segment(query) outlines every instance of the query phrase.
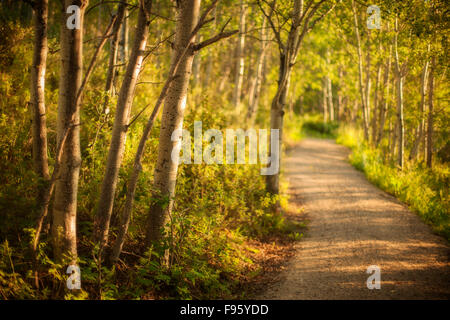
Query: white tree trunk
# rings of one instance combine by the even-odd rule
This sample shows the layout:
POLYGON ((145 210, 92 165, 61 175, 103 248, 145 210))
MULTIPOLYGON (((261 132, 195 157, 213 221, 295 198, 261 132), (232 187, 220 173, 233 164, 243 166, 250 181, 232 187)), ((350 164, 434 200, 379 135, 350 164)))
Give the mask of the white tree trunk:
POLYGON ((372 131, 371 140, 373 145, 376 145, 377 133, 377 113, 379 106, 379 90, 381 78, 382 65, 381 60, 378 64, 377 69, 377 75, 375 84, 374 99, 373 112, 371 124, 372 131))
POLYGON ((322 88, 322 100, 323 118, 323 122, 326 123, 328 122, 328 98, 327 81, 326 77, 324 77, 322 83, 323 81, 322 88))
MULTIPOLYGON (((425 121, 425 110, 427 86, 428 70, 429 61, 427 57, 422 71, 420 93, 421 97, 420 106, 420 118, 418 128, 418 134, 412 148, 409 159, 412 160, 416 158, 420 147, 420 145, 425 145, 424 137, 425 121)), ((430 44, 428 50, 428 52, 430 48, 430 44)))
POLYGON ((380 103, 380 111, 378 128, 376 145, 378 146, 382 139, 383 138, 385 121, 389 103, 390 81, 390 76, 389 78, 391 68, 392 46, 391 44, 389 47, 389 55, 385 66, 383 84, 383 90, 382 99, 380 103))
POLYGON ((125 7, 124 3, 119 3, 117 11, 117 18, 114 24, 112 33, 112 37, 110 43, 110 49, 108 66, 107 77, 105 87, 106 96, 103 108, 103 112, 108 112, 109 97, 113 95, 114 83, 116 71, 116 66, 118 59, 119 36, 121 27, 124 21, 125 7))
POLYGON ((429 101, 428 116, 427 140, 427 157, 426 159, 427 167, 431 169, 432 167, 433 142, 433 121, 434 123, 433 114, 434 104, 433 100, 434 88, 434 75, 436 63, 436 58, 433 54, 431 61, 431 67, 429 75, 428 86, 429 84, 428 97, 429 101))
POLYGON ((368 142, 369 137, 368 128, 367 105, 366 93, 367 89, 363 83, 363 63, 360 34, 359 35, 358 19, 356 9, 355 1, 352 0, 352 6, 354 22, 354 26, 357 42, 358 61, 359 81, 359 87, 363 117, 363 121, 364 133, 365 138, 368 142))
MULTIPOLYGON (((191 51, 184 55, 180 62, 174 79, 168 91, 164 105, 160 132, 157 161, 154 173, 154 186, 156 191, 152 198, 162 199, 151 204, 148 217, 146 243, 149 244, 153 241, 161 239, 163 234, 161 229, 165 226, 168 215, 172 210, 178 167, 178 163, 173 162, 171 156, 172 151, 181 141, 171 141, 172 133, 177 129, 182 128, 187 96, 188 84, 195 52, 191 51), (163 199, 167 200, 165 204, 163 199)), ((181 55, 185 48, 191 40, 191 34, 198 20, 200 5, 200 0, 178 0, 178 13, 176 29, 176 38, 174 44, 174 50, 172 57, 171 64, 176 63, 176 58, 181 55)))
POLYGON ((126 137, 136 83, 141 69, 149 32, 148 27, 148 22, 150 18, 150 13, 152 0, 145 0, 139 10, 138 23, 136 30, 136 35, 130 59, 121 87, 117 104, 112 134, 101 192, 94 227, 95 234, 94 235, 95 241, 99 242, 101 248, 106 244, 108 240, 110 221, 114 202, 114 198, 118 179, 118 175, 124 153, 126 137))
MULTIPOLYGON (((45 181, 49 180, 49 174, 47 150, 47 131, 46 118, 45 95, 45 81, 46 63, 48 51, 47 38, 48 4, 48 0, 36 0, 34 7, 34 13, 33 18, 35 35, 34 40, 33 63, 31 70, 30 102, 32 111, 33 135, 33 152, 34 168, 39 178, 45 181)), ((40 206, 44 196, 45 188, 44 182, 40 180, 38 190, 38 201, 40 206)))
POLYGON ((77 196, 80 167, 81 163, 80 142, 80 99, 78 99, 78 93, 81 86, 82 76, 82 58, 84 13, 88 4, 87 0, 81 1, 80 12, 80 28, 71 30, 67 28, 66 22, 70 14, 66 14, 66 7, 73 5, 80 5, 80 1, 74 0, 64 0, 60 34, 61 42, 61 59, 57 127, 57 139, 60 144, 68 128, 70 129, 63 148, 58 179, 55 186, 55 196, 53 210, 53 220, 52 231, 55 257, 57 261, 61 261, 64 254, 69 254, 74 262, 77 256, 76 232, 77 196))
POLYGON ((327 96, 328 100, 329 116, 330 121, 334 121, 334 108, 332 90, 332 83, 331 78, 327 77, 326 79, 327 83, 327 96))
POLYGON ((397 97, 397 107, 398 141, 398 157, 397 164, 402 170, 404 165, 404 136, 405 132, 404 125, 403 100, 403 79, 404 79, 401 68, 399 60, 398 47, 398 35, 399 31, 398 26, 398 19, 396 16, 395 23, 394 48, 395 52, 395 63, 396 77, 397 91, 396 89, 397 97))
POLYGON ((119 49, 119 58, 120 62, 124 63, 127 61, 128 57, 129 28, 128 23, 128 14, 129 14, 127 6, 124 6, 124 17, 123 22, 121 28, 120 36, 119 49))

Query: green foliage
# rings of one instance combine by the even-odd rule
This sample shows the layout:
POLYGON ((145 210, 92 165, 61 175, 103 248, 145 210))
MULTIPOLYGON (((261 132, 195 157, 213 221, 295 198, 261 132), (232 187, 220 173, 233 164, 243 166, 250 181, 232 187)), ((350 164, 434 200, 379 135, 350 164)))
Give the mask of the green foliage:
POLYGON ((305 133, 306 134, 310 136, 317 136, 321 137, 332 138, 336 136, 336 131, 338 127, 339 126, 337 122, 328 122, 324 123, 323 121, 314 121, 308 120, 310 121, 305 121, 303 124, 302 129, 305 133))
POLYGON ((11 297, 18 299, 29 299, 36 298, 36 294, 30 284, 24 279, 20 273, 16 272, 13 260, 13 249, 9 245, 8 241, 4 241, 0 246, 0 295, 2 299, 7 299, 11 297))
POLYGON ((407 203, 410 207, 418 213, 423 220, 432 226, 435 231, 450 240, 450 217, 449 213, 450 203, 449 189, 450 175, 450 170, 448 166, 436 164, 432 171, 425 167, 420 163, 409 163, 402 171, 393 166, 385 163, 383 154, 381 150, 369 147, 361 138, 361 132, 350 127, 344 127, 339 130, 337 142, 352 148, 352 153, 350 157, 350 162, 358 169, 364 172, 368 179, 382 189, 395 196, 403 202, 407 203))
POLYGON ((288 142, 291 141, 299 141, 302 137, 306 136, 322 138, 335 138, 337 134, 337 130, 340 125, 336 122, 324 122, 322 116, 318 114, 306 114, 304 115, 293 115, 292 117, 288 117, 286 123, 286 130, 288 138, 288 142))

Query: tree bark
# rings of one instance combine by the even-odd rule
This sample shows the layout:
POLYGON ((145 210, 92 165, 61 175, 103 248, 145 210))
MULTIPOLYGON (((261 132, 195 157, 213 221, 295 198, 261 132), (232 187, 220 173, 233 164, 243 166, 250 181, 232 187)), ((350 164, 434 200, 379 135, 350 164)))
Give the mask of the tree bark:
MULTIPOLYGON (((332 81, 328 74, 327 73, 326 80, 325 78, 326 82, 327 100, 328 99, 327 103, 329 111, 328 112, 330 121, 334 121, 334 106, 333 102, 332 85, 332 81)), ((331 68, 330 63, 330 52, 328 47, 326 53, 327 68, 331 68)))
MULTIPOLYGON (((379 90, 381 78, 382 65, 381 60, 378 64, 377 69, 377 75, 375 85, 374 97, 373 114, 371 123, 372 131, 372 145, 376 146, 377 134, 377 113, 379 106, 379 90)), ((381 49, 380 47, 380 51, 381 53, 381 49)))
MULTIPOLYGON (((119 48, 119 58, 120 62, 125 63, 128 58, 128 45, 129 39, 128 41, 129 36, 128 15, 128 7, 124 5, 124 16, 123 21, 121 27, 120 37, 119 48)), ((138 2, 141 3, 141 1, 138 2)))
POLYGON ((354 22, 354 26, 357 42, 358 61, 359 81, 359 88, 362 108, 363 118, 364 136, 367 142, 369 139, 368 125, 367 106, 366 92, 367 90, 363 83, 363 63, 360 34, 359 35, 358 19, 356 9, 355 1, 352 0, 352 6, 354 22))
POLYGON ((97 212, 94 224, 94 240, 100 244, 100 248, 104 247, 108 240, 110 221, 114 202, 114 198, 118 180, 118 175, 124 153, 126 137, 136 83, 141 69, 149 32, 148 27, 152 2, 151 0, 142 1, 139 9, 138 22, 136 30, 136 35, 130 59, 121 87, 117 104, 110 145, 107 160, 105 173, 101 189, 97 212))
POLYGON ((34 12, 33 18, 35 34, 34 40, 33 63, 31 70, 30 104, 31 104, 33 121, 33 153, 34 169, 36 173, 41 180, 38 185, 38 190, 37 201, 41 206, 43 201, 46 187, 44 182, 49 181, 49 174, 47 148, 47 132, 46 117, 45 94, 45 81, 46 63, 48 51, 47 37, 48 19, 48 0, 37 0, 33 6, 34 12))
POLYGON ((69 254, 73 263, 76 261, 77 254, 76 237, 77 193, 78 189, 79 173, 81 162, 79 121, 80 123, 80 101, 78 95, 82 80, 83 23, 85 10, 88 4, 88 0, 81 1, 81 6, 79 0, 65 0, 62 8, 60 37, 61 41, 61 59, 57 127, 57 140, 60 145, 67 130, 71 127, 63 147, 59 177, 55 186, 55 197, 53 209, 53 220, 52 231, 54 247, 54 253, 56 261, 63 261, 63 254, 69 254), (67 28, 66 23, 68 16, 66 10, 69 5, 80 5, 80 28, 71 30, 67 28))
MULTIPOLYGON (((270 128, 279 130, 278 152, 280 160, 279 161, 281 164, 281 160, 283 129, 284 115, 285 113, 284 108, 286 104, 286 100, 287 94, 289 88, 291 69, 287 61, 288 57, 280 53, 280 59, 279 74, 277 94, 273 100, 271 106, 271 114, 270 128)), ((279 194, 279 172, 272 175, 266 175, 266 188, 269 193, 274 194, 279 194)), ((272 150, 272 147, 269 149, 272 150)))
POLYGON ((118 6, 117 13, 117 17, 113 27, 112 33, 112 37, 110 43, 110 49, 108 66, 107 77, 105 87, 105 91, 106 95, 104 104, 103 108, 103 112, 109 113, 108 102, 109 104, 109 98, 113 95, 114 81, 116 73, 116 66, 118 59, 118 54, 119 38, 120 30, 124 20, 124 18, 126 3, 122 2, 118 6))
MULTIPOLYGON (((337 92, 337 96, 336 113, 336 120, 339 122, 341 119, 341 114, 343 110, 343 102, 342 89, 342 85, 339 85, 337 92)), ((341 65, 338 69, 338 78, 341 80, 339 81, 343 81, 343 69, 341 65)))
POLYGON ((402 170, 404 165, 404 136, 405 132, 404 125, 403 102, 403 76, 402 71, 400 66, 398 50, 398 35, 399 31, 398 26, 398 19, 396 16, 395 23, 394 48, 395 52, 395 63, 397 91, 397 105, 398 143, 398 157, 397 164, 402 170))
POLYGON ((367 128, 368 134, 369 132, 369 127, 371 111, 370 101, 371 82, 371 78, 370 74, 371 70, 371 45, 370 30, 368 30, 367 37, 367 43, 366 68, 365 72, 366 70, 365 97, 366 100, 365 105, 365 117, 366 117, 365 121, 367 128))
MULTIPOLYGON (((427 56, 425 63, 422 71, 420 92, 421 96, 420 107, 420 118, 418 128, 418 134, 412 148, 409 159, 412 160, 416 159, 421 144, 425 145, 424 137, 425 123, 425 112, 426 96, 426 92, 428 73, 428 69, 429 61, 427 56)), ((430 47, 428 46, 428 52, 430 47)))
POLYGON ((434 77, 436 61, 436 58, 433 54, 431 61, 431 66, 428 83, 429 87, 428 92, 428 117, 427 140, 427 153, 426 162, 428 168, 432 169, 432 165, 433 143, 433 112, 434 106, 433 102, 434 86, 434 77))
POLYGON ((334 108, 332 90, 332 83, 331 78, 328 77, 326 78, 327 82, 327 96, 328 100, 329 116, 330 121, 334 121, 334 108))
POLYGON ((389 75, 390 75, 391 65, 392 49, 392 45, 389 48, 389 55, 385 66, 383 84, 383 88, 384 90, 380 104, 379 123, 377 135, 376 145, 378 146, 383 138, 385 121, 389 103, 390 80, 389 75))
POLYGON ((327 79, 328 78, 324 77, 322 83, 323 81, 322 88, 322 100, 323 118, 323 122, 326 123, 328 122, 328 96, 327 83, 327 79))
MULTIPOLYGON (((154 182, 155 192, 152 198, 161 200, 152 202, 150 208, 147 223, 146 245, 150 245, 154 241, 160 240, 163 235, 163 230, 168 216, 171 212, 173 204, 178 166, 171 158, 172 150, 182 141, 172 141, 171 137, 174 130, 182 128, 184 113, 186 105, 186 98, 189 80, 194 56, 194 52, 191 51, 182 58, 179 64, 175 77, 168 91, 164 105, 160 132, 157 161, 154 173, 154 182)), ((192 40, 191 34, 194 29, 198 19, 200 6, 200 0, 178 0, 178 13, 176 29, 176 36, 171 64, 176 63, 176 57, 180 55, 192 40)))
MULTIPOLYGON (((392 131, 391 148, 390 153, 391 157, 391 161, 393 162, 395 158, 396 152, 395 154, 398 137, 398 121, 395 121, 395 122, 393 125, 392 131)), ((394 121, 395 120, 393 119, 390 121, 394 121)))

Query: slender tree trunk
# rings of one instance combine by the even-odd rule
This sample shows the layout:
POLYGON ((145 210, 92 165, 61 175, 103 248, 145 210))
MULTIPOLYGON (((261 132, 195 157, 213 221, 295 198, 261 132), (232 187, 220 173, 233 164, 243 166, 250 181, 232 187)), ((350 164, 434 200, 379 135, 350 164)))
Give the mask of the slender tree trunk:
MULTIPOLYGON (((334 109, 333 100, 332 87, 332 83, 331 79, 328 73, 325 79, 326 83, 327 98, 328 100, 327 102, 329 110, 329 119, 330 121, 334 121, 334 109)), ((327 48, 326 55, 326 59, 328 68, 331 68, 330 63, 330 51, 328 47, 327 48)))
POLYGON ((235 75, 235 84, 233 96, 233 104, 236 108, 240 105, 242 87, 244 74, 244 55, 245 35, 246 13, 246 7, 244 1, 240 0, 240 14, 239 33, 239 37, 237 41, 236 54, 237 58, 236 62, 235 75))
POLYGON ((389 116, 388 121, 388 144, 386 149, 386 153, 384 158, 387 159, 389 158, 391 148, 392 144, 392 138, 391 140, 392 132, 392 122, 389 116))
POLYGON ((247 120, 250 124, 253 122, 254 116, 258 106, 260 94, 263 79, 264 63, 266 54, 267 44, 265 27, 266 29, 266 19, 264 18, 262 23, 261 36, 261 46, 257 62, 256 72, 253 85, 254 89, 250 92, 249 97, 249 107, 247 115, 247 120))
POLYGON ((114 81, 116 73, 116 66, 118 59, 118 55, 119 39, 120 29, 123 23, 126 5, 126 3, 122 2, 118 5, 117 14, 117 18, 114 24, 112 33, 112 37, 110 43, 110 48, 108 68, 106 81, 105 88, 106 95, 103 110, 103 112, 109 113, 108 105, 110 96, 113 96, 114 81))
MULTIPOLYGON (((336 120, 339 121, 341 120, 341 116, 343 104, 342 89, 342 85, 340 85, 337 92, 337 96, 336 113, 336 120)), ((342 80, 343 82, 343 70, 341 66, 340 66, 338 70, 338 76, 341 82, 342 80)))
POLYGON ((81 162, 79 126, 80 120, 80 100, 77 96, 81 86, 82 76, 83 23, 85 10, 88 4, 87 0, 81 1, 80 12, 80 28, 71 30, 67 28, 66 23, 69 16, 66 12, 67 7, 71 5, 80 5, 80 0, 65 0, 62 9, 62 15, 60 36, 61 40, 61 60, 57 128, 57 141, 61 143, 68 128, 71 127, 63 147, 59 177, 55 186, 55 197, 53 209, 53 220, 52 231, 55 257, 57 261, 62 261, 64 254, 69 254, 74 263, 77 257, 76 232, 77 194, 78 189, 79 173, 81 162))
MULTIPOLYGON (((391 161, 394 161, 396 153, 395 153, 398 137, 398 121, 395 121, 395 123, 393 125, 392 131, 391 148, 390 152, 391 156, 391 161)), ((395 120, 392 120, 390 121, 394 121, 395 120)))
POLYGON ((390 138, 391 126, 391 122, 389 118, 388 123, 388 136, 387 143, 388 141, 387 147, 383 148, 382 147, 383 153, 383 163, 386 164, 389 156, 390 144, 390 138))
MULTIPOLYGON (((373 112, 373 113, 371 125, 372 129, 372 143, 375 147, 378 134, 377 136, 377 114, 379 106, 379 90, 381 78, 382 65, 381 61, 378 65, 377 70, 377 75, 375 85, 373 112)), ((381 53, 381 49, 380 47, 380 51, 381 53)))
POLYGON ((103 5, 101 4, 99 4, 97 10, 98 8, 97 22, 96 35, 97 37, 101 37, 102 23, 103 18, 102 20, 103 5))
POLYGON ((367 104, 366 94, 367 90, 363 83, 363 67, 361 43, 358 24, 358 19, 356 9, 355 1, 352 0, 352 6, 354 22, 354 26, 357 42, 358 61, 359 81, 359 88, 362 108, 363 118, 364 136, 367 142, 369 139, 368 124, 367 111, 367 107, 366 102, 367 104))
POLYGON ((369 132, 369 127, 371 111, 370 101, 371 81, 370 70, 371 72, 371 45, 370 30, 368 30, 367 37, 367 45, 366 66, 366 70, 365 97, 366 100, 365 105, 365 117, 366 117, 365 121, 367 128, 368 134, 369 132))
MULTIPOLYGON (((420 118, 418 128, 418 134, 412 148, 409 159, 412 160, 416 158, 421 144, 425 145, 424 135, 425 127, 425 112, 426 96, 426 92, 428 73, 428 67, 429 63, 428 57, 423 68, 421 78, 421 85, 420 92, 421 96, 420 107, 420 118)), ((430 46, 429 44, 428 51, 429 51, 430 46)))
MULTIPOLYGON (((249 105, 251 104, 249 103, 253 100, 256 84, 256 72, 257 72, 256 68, 253 67, 257 65, 257 57, 252 58, 252 54, 254 46, 252 46, 251 50, 249 50, 250 54, 249 61, 248 65, 249 65, 246 82, 247 84, 248 104, 249 105)), ((248 113, 248 108, 247 110, 247 115, 248 113)))
POLYGON ((351 113, 351 118, 353 123, 356 124, 357 119, 358 105, 358 101, 355 100, 354 102, 353 109, 351 113))
POLYGON ((400 168, 403 169, 404 161, 404 140, 405 130, 404 125, 403 102, 403 77, 397 74, 398 78, 397 79, 397 106, 398 128, 398 159, 397 163, 400 168))
POLYGON ((303 108, 304 102, 304 96, 302 95, 299 97, 298 104, 299 105, 298 110, 299 114, 301 115, 303 114, 304 106, 303 108))
POLYGON ((136 30, 136 35, 130 59, 121 87, 117 104, 110 145, 107 160, 105 173, 101 189, 101 192, 94 224, 94 235, 95 241, 99 242, 102 249, 108 240, 110 222, 114 200, 115 193, 118 180, 118 175, 124 153, 126 137, 136 83, 141 69, 146 45, 149 32, 148 27, 152 2, 151 0, 142 1, 139 11, 138 22, 136 30))
POLYGON ((400 65, 398 51, 398 19, 396 16, 395 25, 394 45, 395 55, 395 61, 397 92, 397 99, 398 137, 398 159, 397 163, 401 170, 403 169, 404 161, 404 136, 405 132, 404 125, 403 102, 403 76, 402 71, 400 65))
POLYGON ((328 94, 327 85, 327 81, 326 77, 323 78, 322 93, 322 101, 323 117, 323 121, 324 123, 328 122, 328 94))
POLYGON ((431 61, 431 66, 428 83, 429 87, 428 92, 428 107, 429 105, 428 112, 428 117, 427 140, 427 155, 426 159, 427 167, 431 169, 432 167, 433 142, 433 111, 434 107, 433 103, 434 85, 434 77, 436 61, 436 58, 433 54, 431 61))
POLYGON ((128 14, 129 14, 127 6, 124 6, 124 18, 121 27, 120 37, 119 48, 119 60, 123 63, 125 63, 128 57, 129 28, 128 23, 128 14))
MULTIPOLYGON (((289 87, 291 70, 287 61, 287 57, 280 53, 280 59, 279 74, 277 94, 273 100, 271 106, 271 115, 270 128, 279 130, 278 152, 279 158, 279 163, 281 163, 281 158, 283 130, 284 115, 285 113, 284 108, 286 104, 286 100, 287 94, 289 87)), ((279 173, 274 174, 266 176, 266 188, 269 193, 274 194, 279 194, 279 173)))
POLYGON ((33 8, 34 12, 33 18, 35 34, 34 40, 33 63, 31 71, 30 103, 32 108, 33 124, 33 159, 35 172, 42 181, 39 182, 37 201, 40 205, 44 198, 45 188, 45 181, 49 181, 49 174, 47 150, 47 131, 46 118, 45 95, 45 81, 46 63, 48 51, 47 38, 48 4, 48 0, 37 0, 33 8))
MULTIPOLYGON (((171 212, 173 204, 178 166, 171 158, 172 151, 182 141, 171 141, 172 133, 177 129, 182 128, 187 95, 187 90, 194 56, 194 52, 190 52, 181 59, 174 79, 168 91, 164 105, 160 132, 157 161, 154 173, 154 186, 156 191, 153 197, 162 200, 153 202, 150 207, 147 224, 146 244, 150 245, 154 241, 160 240, 163 235, 163 229, 166 223, 168 216, 171 212)), ((176 30, 176 38, 174 44, 174 50, 171 63, 173 65, 176 61, 176 57, 180 55, 191 40, 191 34, 197 22, 200 8, 200 0, 178 0, 178 14, 176 30)))
POLYGON ((382 99, 380 103, 381 107, 380 106, 379 124, 377 136, 377 140, 376 145, 378 146, 383 138, 385 121, 389 103, 390 79, 389 75, 390 75, 391 66, 392 46, 389 46, 389 55, 385 66, 383 84, 384 91, 382 95, 382 99))
POLYGON ((334 108, 332 90, 332 83, 331 78, 328 77, 326 78, 327 82, 327 94, 329 111, 329 115, 330 121, 334 121, 334 108))

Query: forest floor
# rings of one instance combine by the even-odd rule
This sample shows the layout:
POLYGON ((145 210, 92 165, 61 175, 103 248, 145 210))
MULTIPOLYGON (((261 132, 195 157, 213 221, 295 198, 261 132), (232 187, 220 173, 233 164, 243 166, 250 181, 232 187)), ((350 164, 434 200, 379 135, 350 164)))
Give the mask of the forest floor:
POLYGON ((304 207, 305 212, 299 215, 299 219, 307 218, 309 222, 305 236, 295 244, 295 253, 277 277, 277 281, 268 283, 266 290, 256 296, 261 299, 450 299, 450 247, 446 239, 433 234, 430 227, 422 222, 420 218, 394 197, 382 191, 367 181, 363 173, 356 170, 347 161, 349 150, 331 140, 307 138, 289 152, 284 160, 285 174, 289 182, 290 201, 295 205, 304 207), (379 266, 381 273, 381 289, 368 289, 366 283, 368 276, 366 269, 372 265, 379 266))

